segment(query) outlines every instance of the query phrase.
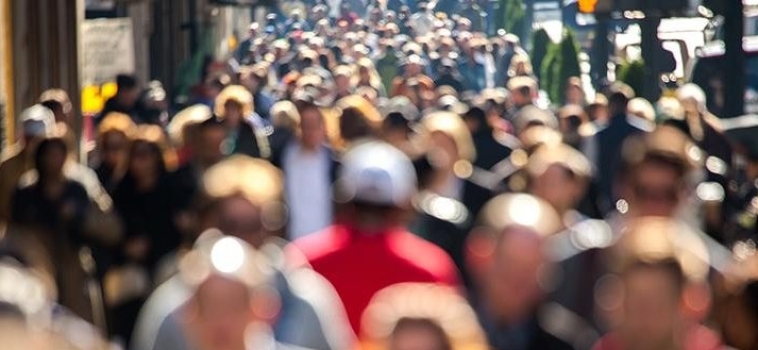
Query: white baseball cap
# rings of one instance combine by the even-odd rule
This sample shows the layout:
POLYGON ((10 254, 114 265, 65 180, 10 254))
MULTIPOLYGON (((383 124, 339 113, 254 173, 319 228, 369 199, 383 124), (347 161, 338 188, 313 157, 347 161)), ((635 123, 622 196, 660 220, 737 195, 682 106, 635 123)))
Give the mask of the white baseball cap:
POLYGON ((355 201, 379 205, 384 205, 400 207, 407 205, 416 191, 417 181, 415 169, 409 158, 401 151, 386 143, 372 140, 363 142, 349 150, 343 157, 343 163, 339 174, 338 187, 346 202, 355 201))
POLYGON ((52 134, 55 129, 55 118, 53 112, 49 109, 39 104, 35 104, 22 112, 20 116, 22 123, 24 135, 28 137, 46 137, 52 134))

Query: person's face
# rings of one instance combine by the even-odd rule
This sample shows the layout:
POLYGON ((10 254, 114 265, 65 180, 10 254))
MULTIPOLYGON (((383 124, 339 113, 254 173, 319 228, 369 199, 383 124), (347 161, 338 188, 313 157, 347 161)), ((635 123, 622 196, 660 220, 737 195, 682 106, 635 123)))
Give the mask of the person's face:
POLYGON ((120 132, 110 132, 103 136, 102 152, 103 154, 102 158, 104 163, 113 168, 124 165, 128 154, 127 149, 129 143, 126 135, 120 132))
POLYGON ((232 197, 225 200, 220 204, 218 214, 218 222, 213 226, 228 234, 239 238, 256 248, 262 246, 268 235, 263 226, 262 212, 260 208, 242 197, 232 197))
POLYGON ((243 118, 242 113, 242 106, 238 103, 234 101, 227 101, 224 105, 224 110, 225 112, 224 119, 226 123, 229 127, 234 127, 238 126, 242 119, 243 118))
POLYGON ((672 276, 663 270, 643 267, 634 269, 625 275, 624 312, 622 327, 632 339, 654 345, 672 341, 674 329, 680 319, 680 302, 681 296, 672 280, 672 276))
POLYGON ((526 64, 523 62, 518 62, 515 68, 516 74, 518 76, 523 76, 528 75, 526 64))
POLYGON ((42 166, 45 173, 51 176, 57 176, 62 174, 67 155, 65 149, 57 146, 53 146, 48 148, 42 158, 42 166))
POLYGON ((130 160, 130 172, 135 178, 142 179, 156 175, 158 171, 157 167, 159 154, 157 154, 154 148, 148 144, 143 142, 137 142, 133 147, 130 160))
POLYGON ((517 90, 512 90, 510 93, 510 98, 513 104, 514 105, 518 107, 524 106, 530 104, 531 100, 530 96, 522 94, 517 90))
POLYGON ((389 350, 444 350, 444 346, 440 340, 437 334, 427 327, 417 326, 411 326, 396 332, 391 336, 389 344, 389 350))
POLYGON ((131 89, 127 89, 123 91, 120 95, 121 96, 120 100, 123 105, 130 108, 134 106, 136 103, 139 97, 140 90, 137 88, 133 88, 131 89))
POLYGON ((540 274, 546 262, 540 239, 533 233, 521 228, 510 228, 504 235, 497 244, 490 260, 488 269, 485 273, 486 295, 488 304, 492 309, 499 321, 511 323, 520 321, 530 316, 543 297, 543 291, 539 283, 540 274))
POLYGON ((197 314, 193 331, 197 338, 198 345, 201 350, 232 350, 245 348, 245 330, 254 319, 251 305, 249 292, 246 286, 242 283, 217 276, 212 276, 199 287, 194 298, 197 308, 197 314))
POLYGON ((675 170, 663 164, 647 163, 643 163, 636 171, 636 175, 632 182, 630 190, 630 197, 631 201, 630 206, 637 216, 654 216, 673 217, 678 209, 683 190, 681 180, 677 175, 675 170))
POLYGON ((566 169, 558 165, 552 165, 542 174, 532 178, 531 189, 532 194, 543 199, 549 203, 555 208, 560 211, 572 209, 580 199, 582 193, 581 186, 576 178, 566 169))
POLYGON ((301 112, 301 141, 304 147, 308 149, 315 149, 321 145, 325 140, 325 131, 323 119, 319 111, 313 108, 307 108, 301 112))
POLYGON ((365 82, 366 80, 367 82, 370 78, 370 76, 368 68, 364 67, 360 67, 359 70, 359 72, 360 80, 365 82))
POLYGON ((580 87, 574 86, 573 85, 567 87, 566 92, 567 101, 574 104, 580 104, 583 102, 584 96, 583 92, 580 87))
POLYGON ((589 115, 591 121, 605 121, 609 120, 610 116, 610 114, 609 110, 607 106, 597 106, 593 108, 592 108, 589 115))
POLYGON ((431 139, 433 150, 435 150, 435 163, 442 169, 452 170, 454 166, 455 162, 459 160, 459 155, 458 148, 454 140, 446 134, 441 132, 436 132, 431 135, 431 139))
POLYGON ((410 64, 406 65, 406 71, 407 75, 412 77, 415 76, 419 75, 421 72, 421 66, 417 64, 413 63, 415 64, 410 64))
POLYGON ((350 81, 349 77, 342 75, 341 75, 335 78, 335 84, 337 88, 337 90, 342 91, 349 91, 350 89, 350 81))
POLYGON ((226 137, 226 131, 220 127, 207 127, 199 131, 197 146, 194 150, 198 160, 205 165, 211 165, 220 161, 225 157, 222 149, 222 145, 226 137))

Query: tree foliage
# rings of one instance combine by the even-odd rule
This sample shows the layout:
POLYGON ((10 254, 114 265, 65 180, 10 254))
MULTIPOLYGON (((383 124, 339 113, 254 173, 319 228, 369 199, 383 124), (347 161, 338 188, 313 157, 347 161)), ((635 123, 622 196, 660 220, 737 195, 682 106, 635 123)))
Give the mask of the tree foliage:
POLYGON ((532 64, 534 68, 534 72, 538 79, 541 77, 541 70, 542 64, 548 53, 548 51, 552 42, 547 32, 543 29, 539 29, 533 33, 532 38, 532 47, 530 55, 532 64))
POLYGON ((499 0, 500 3, 497 23, 498 27, 504 29, 509 33, 513 33, 521 37, 523 34, 524 28, 525 8, 522 0, 499 0))
POLYGON ((581 72, 578 56, 579 52, 579 46, 573 32, 569 29, 565 29, 563 35, 561 42, 557 44, 550 44, 545 57, 540 68, 540 87, 545 90, 553 103, 564 103, 565 97, 564 92, 566 84, 571 77, 580 76, 581 72))
POLYGON ((645 65, 643 60, 639 59, 640 60, 628 61, 623 63, 617 67, 616 74, 616 79, 628 85, 639 95, 643 93, 645 84, 644 80, 645 72, 645 65))

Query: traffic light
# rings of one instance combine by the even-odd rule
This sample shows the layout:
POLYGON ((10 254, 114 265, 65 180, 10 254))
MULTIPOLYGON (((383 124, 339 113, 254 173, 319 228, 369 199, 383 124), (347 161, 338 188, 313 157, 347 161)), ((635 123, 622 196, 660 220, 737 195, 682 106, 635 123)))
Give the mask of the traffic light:
POLYGON ((596 7, 598 0, 578 0, 578 9, 580 13, 595 13, 596 7))
POLYGON ((664 11, 667 12, 680 12, 686 10, 688 6, 688 0, 577 0, 577 5, 579 13, 590 13, 599 14, 603 13, 631 11, 656 12, 664 11))

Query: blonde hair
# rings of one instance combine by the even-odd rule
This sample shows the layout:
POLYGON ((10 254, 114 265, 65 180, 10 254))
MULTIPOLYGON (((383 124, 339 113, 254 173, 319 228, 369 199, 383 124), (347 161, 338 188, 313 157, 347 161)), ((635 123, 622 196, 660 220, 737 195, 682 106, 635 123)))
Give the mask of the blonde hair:
POLYGON ((439 132, 445 134, 453 140, 457 149, 459 159, 469 162, 473 162, 476 157, 476 152, 471 134, 467 126, 461 117, 455 113, 444 111, 431 113, 422 119, 422 126, 424 131, 429 135, 439 132))
POLYGON ((240 85, 231 85, 224 88, 215 99, 214 113, 220 118, 224 118, 226 113, 225 106, 226 103, 232 101, 241 105, 243 113, 243 115, 248 115, 252 113, 253 109, 253 96, 246 88, 240 85))
POLYGON ((353 78, 352 86, 358 87, 360 80, 360 69, 367 69, 369 76, 369 83, 372 87, 378 91, 381 91, 383 87, 382 85, 382 81, 373 63, 370 59, 366 57, 362 57, 357 61, 355 71, 353 78))
POLYGON ((474 311, 465 299, 452 288, 438 285, 421 283, 403 283, 388 287, 375 294, 363 315, 361 322, 360 340, 363 350, 381 350, 388 349, 388 343, 398 323, 404 320, 422 320, 438 326, 443 331, 453 350, 489 350, 485 333, 480 326, 474 311))
POLYGON ((281 201, 283 196, 283 177, 281 171, 265 160, 257 159, 242 155, 233 155, 208 169, 203 176, 203 187, 206 195, 212 199, 221 199, 240 195, 253 204, 262 207, 268 203, 281 201))
POLYGON ((131 140, 133 145, 138 142, 143 142, 157 147, 165 167, 166 171, 170 172, 174 170, 178 167, 178 157, 174 150, 170 145, 166 136, 162 128, 156 125, 139 125, 136 129, 133 137, 131 140))
POLYGON ((295 104, 290 101, 278 101, 270 108, 270 113, 272 124, 276 127, 283 127, 290 130, 296 129, 300 124, 300 115, 295 104))
POLYGON ((97 128, 99 137, 111 132, 117 132, 122 133, 129 138, 131 138, 135 132, 136 126, 131 117, 125 114, 117 112, 112 112, 105 115, 97 128))
POLYGON ((511 77, 527 75, 533 75, 533 67, 531 61, 527 55, 521 54, 517 54, 512 57, 508 70, 508 76, 511 77), (519 64, 523 64, 525 72, 522 74, 518 74, 517 69, 519 64))

